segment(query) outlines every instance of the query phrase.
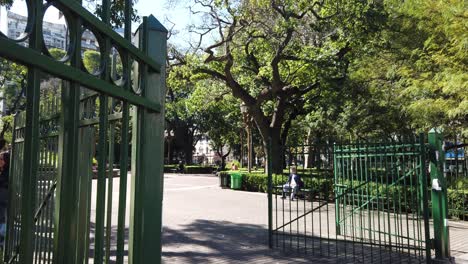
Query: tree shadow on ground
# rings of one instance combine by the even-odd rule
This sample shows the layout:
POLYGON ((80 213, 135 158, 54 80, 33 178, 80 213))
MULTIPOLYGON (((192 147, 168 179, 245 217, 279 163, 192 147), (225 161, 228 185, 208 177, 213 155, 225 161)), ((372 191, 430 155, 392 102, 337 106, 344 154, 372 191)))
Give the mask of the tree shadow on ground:
POLYGON ((317 263, 334 263, 327 259, 297 254, 287 254, 276 249, 268 249, 268 232, 264 226, 247 224, 242 224, 225 221, 196 220, 190 224, 183 226, 179 229, 173 229, 165 227, 163 230, 163 261, 166 263, 310 263, 311 260, 318 261, 317 263))

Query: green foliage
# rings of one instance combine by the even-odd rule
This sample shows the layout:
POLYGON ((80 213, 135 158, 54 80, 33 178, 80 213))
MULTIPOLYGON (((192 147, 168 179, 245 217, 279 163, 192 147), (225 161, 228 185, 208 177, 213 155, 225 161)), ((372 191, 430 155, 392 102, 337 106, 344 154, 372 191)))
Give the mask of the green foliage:
POLYGON ((292 121, 316 109, 318 102, 326 101, 328 97, 327 93, 337 93, 346 79, 351 53, 358 53, 369 38, 375 34, 383 22, 380 19, 383 6, 371 4, 359 0, 342 2, 326 1, 318 3, 311 1, 215 1, 196 1, 207 10, 205 25, 201 26, 201 31, 211 28, 218 30, 219 34, 215 40, 215 44, 209 43, 203 56, 196 51, 182 60, 185 68, 192 69, 191 79, 204 79, 217 80, 226 84, 233 96, 246 104, 250 115, 252 116, 266 146, 269 137, 273 148, 279 151, 273 151, 273 171, 281 172, 280 151, 287 138, 292 121))
POLYGON ((6 6, 7 10, 8 9, 12 6, 13 2, 13 0, 0 0, 0 6, 6 6))
POLYGON ((5 109, 5 113, 1 119, 2 126, 0 132, 0 148, 2 148, 4 144, 10 143, 12 139, 13 114, 25 108, 25 93, 27 86, 27 68, 21 65, 12 62, 2 58, 0 58, 0 90, 1 98, 3 101, 5 109))
MULTIPOLYGON (((358 119, 354 124, 370 123, 380 116, 382 120, 377 123, 381 124, 387 121, 387 127, 395 132, 399 132, 398 127, 408 130, 428 131, 430 128, 442 126, 449 130, 467 134, 468 107, 468 82, 466 54, 468 49, 466 23, 466 8, 463 0, 452 0, 448 2, 436 0, 421 1, 417 0, 402 1, 386 0, 385 7, 387 20, 385 28, 368 43, 366 52, 361 54, 352 61, 350 76, 353 81, 366 88, 370 96, 361 106, 351 103, 351 108, 346 112, 351 117, 365 108, 373 111, 364 115, 364 119, 358 119), (366 116, 372 120, 366 120, 366 116)), ((363 131, 362 126, 353 126, 356 130, 363 131)))
POLYGON ((464 189, 448 189, 447 196, 448 200, 449 214, 452 218, 457 218, 463 220, 468 220, 468 188, 464 189))
POLYGON ((66 54, 66 52, 64 50, 56 48, 52 48, 48 50, 50 51, 49 52, 52 57, 57 60, 59 60, 63 58, 66 54))
MULTIPOLYGON (((125 21, 125 15, 124 11, 125 5, 125 0, 113 0, 115 1, 111 1, 110 12, 110 17, 111 23, 114 28, 123 28, 125 21)), ((89 2, 94 2, 96 7, 95 14, 100 17, 102 16, 102 12, 103 12, 102 6, 101 1, 91 0, 85 0, 89 2)), ((131 17, 132 22, 139 22, 140 20, 139 16, 137 14, 137 10, 134 9, 133 6, 137 1, 138 0, 132 0, 131 17)))
POLYGON ((187 165, 189 166, 185 166, 184 171, 185 173, 192 174, 210 174, 212 173, 214 169, 213 166, 203 166, 187 165))
POLYGON ((93 74, 98 72, 100 68, 101 57, 100 52, 92 50, 87 50, 84 52, 83 59, 83 63, 88 72, 93 74))
POLYGON ((228 168, 226 169, 231 169, 234 164, 237 168, 238 168, 242 167, 240 166, 240 162, 237 160, 233 160, 229 162, 228 162, 226 166, 228 168))
MULTIPOLYGON (((333 180, 324 178, 303 178, 304 184, 304 189, 310 189, 310 193, 314 196, 325 197, 326 199, 330 199, 332 194, 333 186, 333 180)), ((261 192, 267 192, 268 188, 268 178, 266 174, 262 173, 246 173, 242 172, 242 189, 246 191, 261 192)), ((287 176, 281 175, 273 175, 273 186, 278 186, 282 186, 287 180, 287 176)), ((274 189, 280 194, 281 192, 281 187, 274 189)))
POLYGON ((221 155, 225 155, 228 153, 223 153, 223 148, 226 147, 230 148, 232 146, 238 141, 239 129, 241 127, 240 118, 239 102, 228 93, 224 84, 207 80, 197 82, 196 87, 190 98, 190 107, 192 107, 198 111, 200 132, 208 135, 213 149, 221 155))

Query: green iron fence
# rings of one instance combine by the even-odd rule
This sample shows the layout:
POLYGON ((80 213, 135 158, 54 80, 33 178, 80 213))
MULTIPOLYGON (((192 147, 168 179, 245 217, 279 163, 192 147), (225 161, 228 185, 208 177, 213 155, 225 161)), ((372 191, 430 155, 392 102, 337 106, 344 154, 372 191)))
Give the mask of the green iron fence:
POLYGON ((444 169, 444 175, 447 180, 448 192, 448 210, 449 216, 453 219, 468 221, 468 160, 466 156, 468 149, 468 141, 464 138, 456 137, 454 138, 445 138, 446 142, 445 160, 444 169))
POLYGON ((27 0, 28 17, 26 31, 19 40, 12 40, 0 33, 0 57, 26 66, 28 70, 26 98, 26 110, 15 116, 10 177, 10 193, 4 261, 10 263, 160 263, 161 251, 161 224, 163 173, 163 155, 166 35, 168 31, 152 16, 143 18, 143 23, 133 37, 137 46, 132 45, 131 16, 131 0, 125 0, 124 38, 114 31, 110 23, 110 0, 102 1, 103 10, 101 19, 94 16, 82 6, 80 1, 66 0, 47 1, 27 0), (67 23, 67 47, 64 58, 56 60, 46 46, 43 35, 43 14, 50 8, 57 8, 64 16, 67 23), (99 43, 97 52, 100 56, 97 69, 91 72, 83 63, 84 47, 80 40, 84 32, 91 32, 99 43), (120 68, 115 67, 118 59, 120 68))
MULTIPOLYGON (((429 235, 429 215, 427 189, 429 180, 426 173, 425 153, 426 149, 424 142, 420 138, 405 142, 395 143, 372 143, 296 146, 289 149, 287 159, 298 167, 298 173, 305 183, 296 200, 289 199, 289 193, 282 199, 283 189, 281 185, 273 186, 272 240, 275 247, 315 255, 330 257, 347 262, 373 263, 402 262, 426 262, 431 256, 429 235)), ((278 175, 273 177, 273 182, 286 182, 286 176, 278 175)))
MULTIPOLYGON (((53 249, 55 193, 58 171, 58 166, 57 162, 59 129, 60 105, 60 98, 53 94, 51 90, 45 89, 46 93, 40 95, 47 99, 42 101, 39 107, 40 111, 39 118, 39 158, 37 176, 37 185, 35 197, 36 201, 36 205, 34 209, 34 231, 35 235, 34 246, 35 253, 34 258, 35 263, 44 263, 38 261, 45 260, 52 260, 53 249)), ((10 195, 8 217, 7 223, 8 229, 8 242, 6 243, 4 255, 9 263, 13 263, 17 260, 19 251, 21 230, 22 182, 23 171, 21 165, 23 161, 25 140, 24 133, 26 126, 25 112, 20 112, 15 116, 14 120, 12 152, 11 184, 9 188, 10 195)))

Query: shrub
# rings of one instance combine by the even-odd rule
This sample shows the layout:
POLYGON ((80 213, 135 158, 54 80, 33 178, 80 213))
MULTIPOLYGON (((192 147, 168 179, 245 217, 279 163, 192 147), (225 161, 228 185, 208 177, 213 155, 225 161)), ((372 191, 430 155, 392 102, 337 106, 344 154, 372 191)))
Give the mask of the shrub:
POLYGON ((240 162, 236 160, 233 160, 231 161, 226 164, 226 168, 228 169, 232 168, 232 165, 235 164, 237 168, 240 168, 240 162))
POLYGON ((173 172, 176 168, 177 165, 164 165, 164 173, 168 173, 173 172))
POLYGON ((185 173, 194 174, 209 174, 213 173, 214 168, 211 166, 203 166, 189 165, 191 166, 186 166, 184 169, 185 173))
POLYGON ((463 220, 468 220, 468 190, 466 189, 462 190, 452 189, 448 189, 447 195, 448 201, 449 216, 453 218, 457 218, 463 220))
MULTIPOLYGON (((304 183, 304 189, 308 189, 312 192, 313 196, 317 196, 324 197, 328 199, 330 198, 333 191, 333 179, 307 178, 303 179, 304 183)), ((246 191, 261 192, 267 192, 268 188, 268 178, 266 174, 260 173, 242 173, 242 189, 246 191)), ((287 176, 283 175, 273 175, 272 182, 273 186, 282 186, 287 180, 287 176)), ((281 188, 275 188, 274 191, 281 193, 281 188)))

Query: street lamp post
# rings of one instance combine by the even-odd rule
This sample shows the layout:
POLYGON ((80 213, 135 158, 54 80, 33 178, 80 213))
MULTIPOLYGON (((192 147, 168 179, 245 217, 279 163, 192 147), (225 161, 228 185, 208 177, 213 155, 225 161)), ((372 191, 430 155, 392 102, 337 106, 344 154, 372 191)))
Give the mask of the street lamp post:
POLYGON ((252 167, 252 149, 253 151, 252 144, 252 134, 251 127, 250 116, 248 112, 248 108, 243 102, 240 107, 242 115, 243 115, 243 121, 245 125, 247 134, 247 161, 248 171, 250 174, 252 167))
POLYGON ((167 141, 167 146, 168 152, 167 154, 168 164, 171 164, 171 144, 172 140, 174 137, 174 132, 171 128, 171 130, 166 130, 165 133, 165 137, 167 141))

